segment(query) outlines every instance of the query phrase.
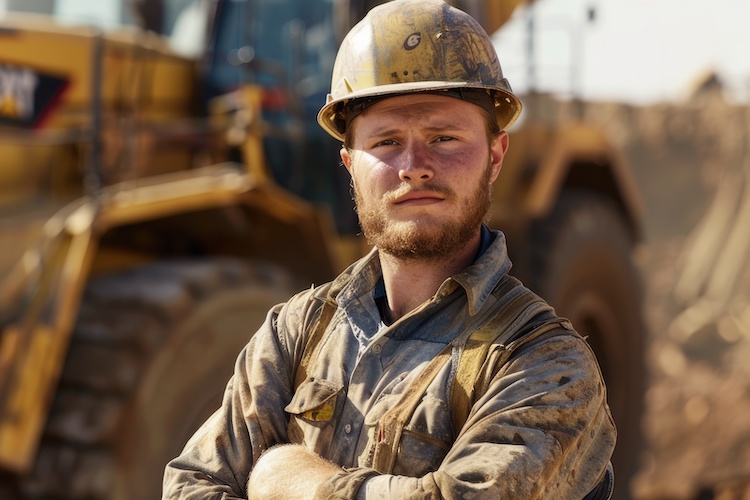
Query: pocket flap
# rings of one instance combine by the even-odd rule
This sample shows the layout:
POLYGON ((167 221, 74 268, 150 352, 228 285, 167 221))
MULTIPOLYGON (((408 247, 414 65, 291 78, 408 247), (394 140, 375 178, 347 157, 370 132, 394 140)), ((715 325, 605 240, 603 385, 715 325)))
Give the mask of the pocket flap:
POLYGON ((325 380, 312 378, 308 378, 298 387, 291 401, 285 408, 286 412, 308 420, 319 421, 326 421, 332 418, 336 403, 336 397, 343 388, 343 385, 325 380))

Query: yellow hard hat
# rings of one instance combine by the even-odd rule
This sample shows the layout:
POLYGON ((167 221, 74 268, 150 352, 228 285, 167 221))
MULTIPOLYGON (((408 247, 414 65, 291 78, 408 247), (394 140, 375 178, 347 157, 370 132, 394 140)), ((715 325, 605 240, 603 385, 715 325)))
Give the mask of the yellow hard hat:
POLYGON ((503 75, 494 47, 489 37, 478 22, 466 13, 447 4, 441 0, 393 0, 372 9, 345 37, 338 52, 333 71, 331 91, 318 115, 318 123, 333 137, 343 141, 348 123, 369 104, 384 97, 417 92, 444 92, 448 95, 465 99, 494 112, 500 129, 506 129, 517 119, 522 107, 503 75))

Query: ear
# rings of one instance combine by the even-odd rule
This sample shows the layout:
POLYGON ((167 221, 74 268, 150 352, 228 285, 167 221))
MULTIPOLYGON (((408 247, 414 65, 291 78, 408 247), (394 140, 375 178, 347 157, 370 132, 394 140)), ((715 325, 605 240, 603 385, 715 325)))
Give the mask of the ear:
POLYGON ((340 150, 340 155, 343 164, 350 174, 351 176, 352 159, 351 155, 348 150, 344 147, 343 146, 340 150))
POLYGON ((496 135, 495 135, 490 146, 490 159, 492 170, 490 182, 494 182, 499 174, 503 163, 504 158, 509 146, 509 136, 506 131, 502 131, 496 135))

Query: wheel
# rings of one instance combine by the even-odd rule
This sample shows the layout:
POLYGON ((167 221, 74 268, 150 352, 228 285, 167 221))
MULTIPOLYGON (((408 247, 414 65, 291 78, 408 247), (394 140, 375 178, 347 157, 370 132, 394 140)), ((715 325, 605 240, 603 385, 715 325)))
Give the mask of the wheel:
POLYGON ((635 474, 640 445, 645 373, 644 368, 644 327, 642 312, 642 293, 637 271, 632 260, 633 240, 624 220, 611 200, 595 193, 579 190, 570 190, 563 193, 550 217, 534 222, 529 234, 528 267, 525 271, 525 282, 553 306, 558 314, 571 320, 577 331, 586 337, 598 358, 608 390, 608 399, 618 430, 618 440, 613 459, 616 475, 615 498, 628 498, 628 481, 635 474))
POLYGON ((192 433, 220 404, 223 390, 233 370, 234 360, 273 305, 288 299, 296 289, 286 274, 268 265, 249 265, 230 259, 204 261, 162 262, 96 279, 87 287, 59 388, 56 394, 33 473, 20 484, 23 498, 118 499, 159 498, 165 462, 176 456, 192 433))

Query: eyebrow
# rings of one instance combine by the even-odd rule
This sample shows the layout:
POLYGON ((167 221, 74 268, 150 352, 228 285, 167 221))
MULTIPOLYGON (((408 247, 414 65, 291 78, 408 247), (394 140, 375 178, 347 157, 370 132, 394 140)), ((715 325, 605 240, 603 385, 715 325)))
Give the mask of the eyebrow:
MULTIPOLYGON (((439 133, 449 131, 466 131, 468 128, 453 124, 448 124, 444 125, 440 125, 425 127, 423 129, 433 133, 439 133)), ((388 128, 385 127, 373 130, 369 135, 369 137, 377 137, 388 136, 400 133, 402 129, 394 128, 388 128)))

